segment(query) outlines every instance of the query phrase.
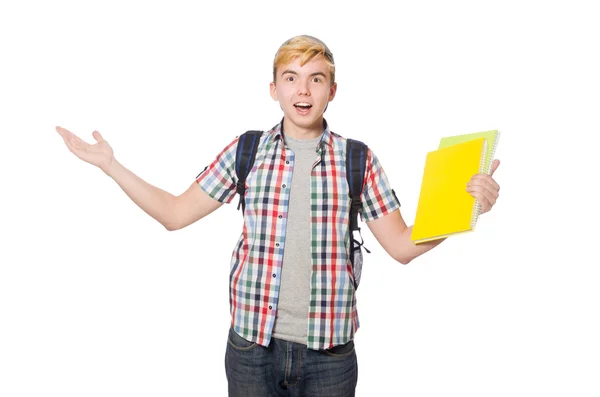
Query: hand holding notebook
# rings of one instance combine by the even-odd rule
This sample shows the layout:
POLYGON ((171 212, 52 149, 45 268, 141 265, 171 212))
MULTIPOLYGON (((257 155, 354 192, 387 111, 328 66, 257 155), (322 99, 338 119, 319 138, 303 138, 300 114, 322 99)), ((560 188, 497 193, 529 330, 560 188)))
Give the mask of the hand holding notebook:
MULTIPOLYGON (((484 197, 480 191, 482 187, 477 185, 481 182, 473 177, 478 174, 485 174, 490 175, 492 171, 492 162, 499 136, 499 131, 495 130, 442 138, 438 149, 427 154, 415 221, 413 227, 411 239, 417 244, 447 237, 451 235, 473 231, 478 217, 481 212, 481 207, 474 196, 484 197), (471 187, 466 186, 471 180, 471 187)), ((486 210, 490 207, 486 203, 486 210)))
POLYGON ((500 188, 497 182, 492 178, 493 174, 500 164, 500 160, 496 159, 492 161, 491 167, 491 171, 488 175, 484 173, 475 175, 467 185, 467 192, 468 192, 475 197, 480 208, 480 214, 482 214, 489 211, 495 203, 498 197, 500 188))

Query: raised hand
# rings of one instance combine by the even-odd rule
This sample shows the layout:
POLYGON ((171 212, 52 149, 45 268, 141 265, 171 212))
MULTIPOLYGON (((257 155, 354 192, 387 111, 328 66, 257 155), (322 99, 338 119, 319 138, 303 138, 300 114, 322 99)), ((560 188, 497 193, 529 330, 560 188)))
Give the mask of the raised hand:
POLYGON ((476 198, 480 205, 482 214, 491 210, 499 196, 500 186, 492 177, 501 162, 497 159, 493 161, 490 175, 480 173, 473 176, 467 186, 467 190, 472 196, 476 198))
POLYGON ((62 137, 68 149, 80 159, 98 167, 105 172, 114 160, 114 153, 111 147, 98 131, 95 131, 91 134, 98 143, 90 144, 84 141, 68 130, 57 125, 56 130, 62 137))

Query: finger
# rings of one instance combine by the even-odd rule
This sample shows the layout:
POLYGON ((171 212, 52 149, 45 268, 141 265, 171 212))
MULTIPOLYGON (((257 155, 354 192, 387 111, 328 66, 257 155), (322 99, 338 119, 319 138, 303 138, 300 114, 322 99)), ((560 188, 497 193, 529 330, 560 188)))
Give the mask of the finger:
POLYGON ((96 130, 92 133, 92 134, 94 138, 97 142, 100 142, 104 141, 104 140, 101 134, 96 130))
POLYGON ((64 138, 69 136, 73 134, 68 130, 62 127, 58 126, 56 126, 56 131, 64 138))
POLYGON ((493 205, 485 196, 478 192, 470 192, 472 196, 476 199, 480 206, 481 211, 481 215, 482 214, 489 211, 493 205))
POLYGON ((499 196, 499 192, 495 189, 492 186, 483 184, 479 185, 480 184, 474 184, 476 185, 471 185, 470 188, 484 195, 491 201, 495 202, 499 196))
POLYGON ((493 190, 499 191, 500 187, 498 183, 489 175, 483 174, 475 174, 467 185, 468 186, 475 183, 475 185, 480 184, 489 185, 493 190))
POLYGON ((86 150, 87 148, 87 144, 86 144, 80 140, 76 139, 71 139, 71 146, 76 149, 81 150, 86 150))
POLYGON ((478 201, 480 205, 480 215, 483 214, 484 214, 490 211, 492 207, 492 205, 484 200, 478 200, 478 201))
POLYGON ((57 132, 65 139, 74 144, 76 143, 80 145, 86 145, 87 143, 82 140, 76 135, 70 131, 64 128, 60 127, 56 127, 57 132))
POLYGON ((471 186, 467 188, 467 192, 469 192, 473 196, 479 199, 485 199, 486 203, 490 208, 495 204, 498 197, 497 193, 489 190, 484 187, 479 185, 474 185, 476 186, 471 186))
POLYGON ((63 138, 68 145, 73 149, 82 150, 87 150, 90 145, 82 140, 80 138, 73 134, 69 132, 68 134, 63 135, 63 138))
POLYGON ((59 130, 60 127, 56 127, 57 131, 61 136, 65 144, 71 152, 73 148, 73 140, 71 136, 66 132, 65 131, 67 130, 61 129, 59 130))
POLYGON ((65 137, 63 137, 63 140, 68 149, 71 151, 71 146, 72 146, 69 139, 65 137))
POLYGON ((63 137, 63 139, 69 151, 74 154, 77 155, 81 152, 81 149, 75 146, 72 140, 68 137, 63 137))
POLYGON ((69 138, 70 138, 73 143, 74 144, 80 147, 85 148, 89 147, 90 145, 89 143, 83 140, 79 137, 76 135, 71 133, 69 138))
POLYGON ((500 160, 499 159, 495 159, 492 163, 491 172, 490 171, 490 176, 492 176, 500 164, 500 160))
POLYGON ((469 182, 467 183, 467 187, 472 186, 483 186, 487 188, 485 189, 495 190, 499 190, 499 186, 492 178, 487 175, 483 174, 478 174, 474 176, 473 176, 469 182))
POLYGON ((497 192, 499 192, 500 188, 499 184, 492 178, 486 175, 487 176, 475 177, 466 185, 468 186, 472 186, 470 185, 476 186, 478 185, 487 187, 485 188, 497 192))

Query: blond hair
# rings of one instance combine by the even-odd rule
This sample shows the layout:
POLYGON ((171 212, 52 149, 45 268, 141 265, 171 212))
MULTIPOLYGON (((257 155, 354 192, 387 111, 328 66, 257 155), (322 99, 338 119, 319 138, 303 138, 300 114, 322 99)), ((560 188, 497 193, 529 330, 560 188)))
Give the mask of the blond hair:
POLYGON ((302 66, 309 61, 318 56, 323 56, 329 68, 332 85, 335 81, 335 65, 332 53, 326 45, 320 40, 312 36, 306 35, 300 35, 292 38, 283 43, 278 50, 275 56, 273 64, 273 82, 275 82, 277 69, 289 63, 296 58, 300 58, 300 65, 302 66))

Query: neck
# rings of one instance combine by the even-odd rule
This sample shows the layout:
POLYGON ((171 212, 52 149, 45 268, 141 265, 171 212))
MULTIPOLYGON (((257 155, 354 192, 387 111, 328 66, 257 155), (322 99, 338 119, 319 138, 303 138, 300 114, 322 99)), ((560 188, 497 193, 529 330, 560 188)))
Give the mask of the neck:
POLYGON ((292 123, 286 118, 284 118, 283 123, 283 130, 285 135, 289 136, 294 139, 299 140, 305 140, 314 139, 321 136, 323 133, 323 118, 318 119, 314 124, 308 127, 301 127, 296 125, 292 123))

